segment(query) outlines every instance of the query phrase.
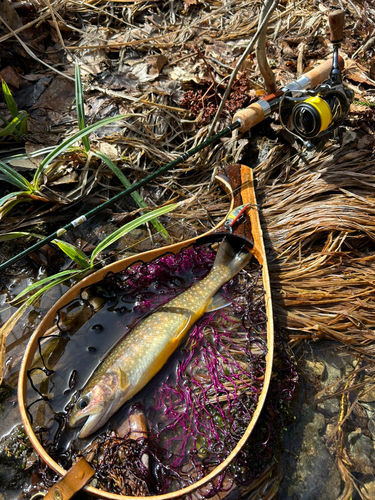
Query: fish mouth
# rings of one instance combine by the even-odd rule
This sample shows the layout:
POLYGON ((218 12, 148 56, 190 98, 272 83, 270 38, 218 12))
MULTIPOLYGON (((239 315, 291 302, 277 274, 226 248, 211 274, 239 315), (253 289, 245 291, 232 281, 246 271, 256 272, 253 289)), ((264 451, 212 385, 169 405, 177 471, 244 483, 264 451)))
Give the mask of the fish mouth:
POLYGON ((79 439, 86 438, 92 434, 97 430, 103 425, 102 418, 100 418, 100 415, 89 415, 86 421, 78 434, 79 439))

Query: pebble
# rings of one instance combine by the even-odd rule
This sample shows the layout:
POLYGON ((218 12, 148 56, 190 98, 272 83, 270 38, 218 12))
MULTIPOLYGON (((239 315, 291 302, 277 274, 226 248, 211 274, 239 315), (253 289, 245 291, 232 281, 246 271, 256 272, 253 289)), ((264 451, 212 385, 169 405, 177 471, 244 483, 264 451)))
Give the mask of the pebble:
POLYGON ((366 481, 364 481, 360 488, 361 493, 366 500, 375 499, 375 480, 371 478, 370 480, 366 481))
POLYGON ((351 469, 366 475, 373 475, 375 472, 375 450, 374 441, 362 433, 362 429, 357 429, 348 435, 348 454, 353 467, 351 469))

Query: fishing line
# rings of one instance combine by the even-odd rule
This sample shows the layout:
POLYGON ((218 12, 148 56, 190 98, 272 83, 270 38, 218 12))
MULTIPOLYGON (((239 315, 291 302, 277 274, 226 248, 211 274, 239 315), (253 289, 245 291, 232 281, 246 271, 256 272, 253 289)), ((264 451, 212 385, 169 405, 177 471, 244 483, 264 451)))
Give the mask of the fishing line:
MULTIPOLYGON (((41 371, 44 373, 45 373, 45 369, 44 368, 36 367, 29 370, 27 370, 27 376, 30 384, 33 390, 38 393, 41 398, 37 401, 43 400, 44 401, 48 401, 51 399, 46 395, 42 394, 36 387, 33 382, 31 376, 32 373, 36 371, 41 371)), ((30 404, 29 407, 31 406, 30 404)))
MULTIPOLYGON (((46 401, 45 397, 42 395, 40 396, 42 397, 32 402, 26 407, 26 411, 31 425, 33 425, 33 417, 30 411, 30 408, 35 404, 42 401, 46 401)), ((35 391, 39 393, 40 394, 38 390, 34 387, 33 387, 35 391)), ((30 380, 29 376, 28 374, 29 382, 30 380)), ((32 385, 32 382, 31 383, 32 385)))

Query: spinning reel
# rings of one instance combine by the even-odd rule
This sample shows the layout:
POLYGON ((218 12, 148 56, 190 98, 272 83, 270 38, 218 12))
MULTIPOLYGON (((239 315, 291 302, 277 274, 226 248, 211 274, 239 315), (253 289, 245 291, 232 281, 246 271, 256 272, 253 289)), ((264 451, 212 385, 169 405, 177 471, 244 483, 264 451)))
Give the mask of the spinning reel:
POLYGON ((342 82, 342 76, 341 71, 344 66, 344 61, 338 54, 339 46, 343 38, 344 16, 344 11, 334 11, 329 16, 329 25, 331 33, 330 39, 333 44, 333 58, 288 84, 275 94, 269 95, 235 114, 234 119, 241 122, 239 130, 244 132, 274 112, 278 110, 282 127, 304 143, 307 147, 311 147, 311 140, 318 139, 333 131, 335 132, 347 117, 354 97, 354 92, 346 87, 342 82))
POLYGON ((354 92, 343 85, 338 53, 339 45, 342 39, 344 14, 341 10, 330 15, 331 40, 334 46, 332 65, 329 78, 312 90, 296 90, 287 86, 283 89, 284 93, 280 99, 279 108, 281 123, 290 133, 304 141, 307 146, 311 139, 319 138, 338 128, 345 120, 349 112, 354 96, 354 92), (287 115, 287 125, 285 125, 285 115, 287 115), (337 25, 340 29, 334 29, 337 25))

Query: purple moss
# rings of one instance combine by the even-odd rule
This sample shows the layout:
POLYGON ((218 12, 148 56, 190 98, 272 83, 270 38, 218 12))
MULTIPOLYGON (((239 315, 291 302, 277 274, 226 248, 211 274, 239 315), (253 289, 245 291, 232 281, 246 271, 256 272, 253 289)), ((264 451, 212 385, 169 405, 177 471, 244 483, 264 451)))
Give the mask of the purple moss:
MULTIPOLYGON (((251 264, 223 287, 223 293, 231 303, 229 307, 203 316, 194 326, 186 342, 175 357, 169 361, 159 384, 152 386, 141 404, 149 425, 149 437, 134 441, 127 436, 120 438, 108 433, 96 440, 96 455, 92 462, 102 487, 121 494, 132 494, 134 488, 143 495, 161 494, 188 486, 206 475, 229 455, 245 431, 257 406, 263 383, 266 366, 267 342, 267 320, 261 274, 261 266, 253 260, 251 264), (150 458, 150 471, 146 471, 139 458, 146 453, 150 458)), ((176 295, 207 275, 216 255, 207 245, 184 250, 176 255, 166 255, 150 263, 134 265, 120 273, 107 276, 99 286, 110 297, 120 303, 125 298, 133 301, 133 309, 138 311, 137 321, 153 308, 170 300, 176 295)), ((282 378, 272 382, 265 410, 249 443, 241 452, 228 470, 206 489, 205 496, 212 496, 221 489, 225 476, 238 484, 248 486, 270 462, 275 451, 275 428, 278 433, 285 424, 285 410, 297 384, 293 364, 286 353, 276 365, 282 373, 282 378)), ((126 330, 128 319, 124 313, 121 320, 126 330)), ((107 310, 123 311, 116 305, 107 310)))
MULTIPOLYGON (((162 384, 156 388, 153 395, 154 403, 143 408, 150 423, 149 452, 154 458, 158 456, 159 493, 164 493, 170 489, 181 488, 196 481, 222 462, 231 452, 246 429, 257 405, 259 395, 262 389, 265 367, 267 318, 265 313, 264 292, 261 284, 261 267, 254 263, 224 286, 223 295, 233 303, 231 307, 205 315, 196 323, 180 353, 178 360, 162 384)), ((137 297, 137 307, 151 308, 167 301, 207 274, 212 266, 215 254, 208 246, 187 249, 176 255, 167 255, 148 264, 138 264, 111 278, 115 287, 123 293, 137 297)))

